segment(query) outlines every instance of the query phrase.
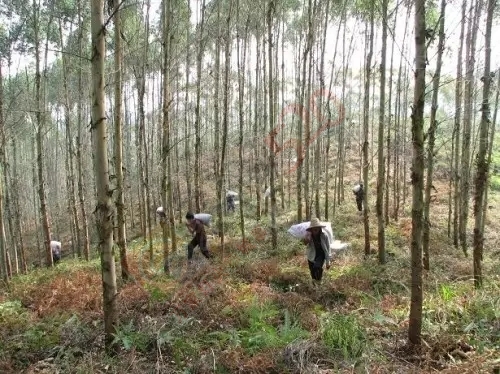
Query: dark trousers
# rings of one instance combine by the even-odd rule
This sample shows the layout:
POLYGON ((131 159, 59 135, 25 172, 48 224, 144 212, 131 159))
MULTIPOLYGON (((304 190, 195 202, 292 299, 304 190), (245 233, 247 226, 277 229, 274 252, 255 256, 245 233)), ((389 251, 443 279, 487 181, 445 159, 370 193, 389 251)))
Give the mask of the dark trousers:
POLYGON ((363 208, 362 206, 363 204, 363 199, 361 198, 356 198, 356 202, 358 211, 360 211, 361 212, 363 208))
POLYGON ((313 280, 321 281, 323 274, 323 262, 321 262, 321 264, 313 262, 312 262, 308 260, 309 268, 311 276, 313 280))
POLYGON ((61 257, 61 255, 56 253, 53 253, 52 256, 54 265, 55 264, 56 264, 60 261, 61 257))
POLYGON ((188 245, 188 260, 191 260, 193 255, 194 247, 199 246, 201 253, 207 258, 211 258, 212 256, 208 250, 207 245, 207 240, 206 236, 195 235, 188 245))

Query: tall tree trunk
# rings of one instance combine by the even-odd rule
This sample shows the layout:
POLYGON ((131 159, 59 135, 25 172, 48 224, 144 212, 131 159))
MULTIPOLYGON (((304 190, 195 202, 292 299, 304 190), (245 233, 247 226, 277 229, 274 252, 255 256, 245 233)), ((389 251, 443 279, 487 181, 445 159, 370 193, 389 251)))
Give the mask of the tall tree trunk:
MULTIPOLYGON (((242 54, 240 49, 241 41, 241 37, 237 37, 237 56, 238 78, 238 112, 239 130, 238 147, 239 169, 238 177, 239 183, 239 200, 240 226, 242 242, 246 246, 245 233, 244 202, 243 182, 244 162, 243 156, 244 152, 243 148, 244 140, 244 108, 245 86, 245 72, 248 40, 249 16, 247 15, 245 24, 245 28, 243 48, 242 54)), ((240 25, 240 2, 237 0, 237 18, 236 23, 240 25)))
MULTIPOLYGON (((13 192, 14 208, 17 213, 14 217, 15 223, 15 234, 18 239, 18 244, 19 252, 21 263, 21 270, 23 274, 27 273, 28 269, 28 265, 26 259, 26 253, 24 241, 22 233, 21 220, 21 209, 19 195, 19 175, 17 169, 18 164, 17 149, 17 143, 15 137, 12 137, 11 140, 12 146, 13 162, 13 179, 12 186, 13 192)), ((2 93, 0 87, 0 121, 2 121, 1 108, 2 104, 2 93)), ((1 67, 0 70, 0 82, 2 78, 1 75, 1 67)), ((0 86, 1 88, 1 81, 0 86)))
POLYGON ((469 26, 466 41, 466 76, 464 88, 464 120, 462 146, 461 163, 460 167, 461 173, 460 198, 459 231, 459 238, 461 249, 467 257, 468 252, 467 237, 467 227, 469 212, 470 179, 471 141, 473 122, 473 107, 474 87, 475 57, 478 20, 481 12, 482 0, 477 0, 477 3, 472 2, 469 13, 469 26))
POLYGON ((220 60, 221 48, 221 24, 220 20, 221 8, 221 3, 218 1, 217 6, 216 30, 215 47, 214 78, 214 98, 213 111, 214 121, 214 142, 213 149, 215 150, 213 159, 214 165, 216 200, 217 218, 217 226, 219 237, 222 243, 223 229, 223 212, 222 191, 223 175, 220 174, 221 164, 220 139, 220 76, 221 64, 220 60))
POLYGON ((260 139, 259 134, 259 115, 260 111, 259 107, 260 103, 259 96, 260 84, 260 58, 261 40, 259 34, 256 37, 256 52, 255 75, 255 87, 254 92, 255 96, 254 107, 254 124, 253 128, 254 146, 254 172, 256 191, 256 220, 261 220, 261 213, 262 209, 261 204, 262 199, 260 174, 261 164, 260 160, 259 143, 258 139, 260 139))
POLYGON ((368 174, 370 165, 369 160, 369 124, 370 104, 371 70, 371 62, 373 54, 374 24, 374 9, 375 5, 372 2, 371 7, 369 25, 367 25, 366 44, 367 50, 368 50, 366 58, 365 73, 364 96, 363 109, 363 145, 362 149, 363 159, 363 174, 364 190, 363 209, 364 237, 365 241, 364 250, 365 256, 370 255, 371 251, 370 245, 369 216, 369 185, 368 174))
POLYGON ((7 283, 9 280, 9 275, 7 267, 7 249, 4 219, 4 212, 3 189, 1 181, 3 180, 3 174, 5 171, 5 159, 6 161, 5 150, 6 146, 5 141, 5 132, 3 112, 3 86, 2 65, 2 61, 0 58, 0 267, 1 265, 0 271, 3 281, 7 283))
MULTIPOLYGON (((406 140, 404 134, 406 134, 407 93, 408 89, 405 84, 406 80, 406 72, 407 68, 404 59, 400 59, 397 82, 395 130, 394 154, 393 191, 393 211, 394 221, 398 220, 401 197, 401 154, 405 159, 405 155, 402 150, 406 140), (405 127, 401 127, 402 118, 404 118, 403 122, 405 127), (402 99, 402 92, 404 88, 404 99, 402 99), (403 64, 405 65, 403 70, 403 64)), ((411 11, 411 7, 407 7, 407 12, 402 44, 403 46, 402 55, 404 55, 406 42, 407 33, 411 11)))
POLYGON ((274 82, 273 63, 272 59, 273 53, 273 36, 272 31, 273 23, 272 25, 276 5, 274 0, 269 0, 267 12, 268 53, 269 69, 268 79, 269 93, 269 127, 273 135, 273 138, 271 142, 271 148, 269 153, 270 173, 271 217, 271 233, 272 249, 273 253, 277 253, 277 238, 276 215, 276 190, 275 186, 276 168, 276 154, 274 146, 275 142, 274 136, 276 135, 273 129, 275 128, 274 117, 275 100, 273 86, 274 82))
MULTIPOLYGON (((83 89, 83 70, 81 67, 78 71, 78 96, 77 113, 78 131, 76 139, 76 154, 77 162, 78 184, 78 197, 79 201, 80 217, 82 225, 83 251, 84 258, 88 261, 90 256, 90 244, 88 226, 88 219, 86 209, 84 188, 83 175, 82 137, 84 124, 83 123, 83 102, 84 98, 83 89)), ((79 29, 78 38, 79 54, 83 55, 84 46, 83 45, 84 36, 83 11, 80 2, 78 2, 78 23, 79 29)))
POLYGON ((114 32, 114 80, 114 99, 115 103, 114 114, 114 154, 115 176, 116 184, 115 191, 116 195, 115 200, 117 223, 117 244, 119 248, 120 254, 121 275, 123 280, 127 281, 129 277, 129 270, 127 258, 126 229, 126 217, 125 212, 124 189, 123 160, 123 135, 122 112, 122 37, 121 16, 122 12, 120 8, 122 3, 121 0, 114 0, 113 10, 114 32))
MULTIPOLYGON (((394 57, 394 53, 396 41, 394 38, 391 44, 391 52, 389 72, 389 77, 388 110, 387 136, 386 141, 387 155, 386 162, 387 174, 385 180, 385 192, 384 217, 385 225, 387 226, 389 222, 389 208, 390 196, 391 162, 392 162, 391 158, 392 144, 391 133, 393 122, 394 117, 392 112, 393 96, 392 98, 393 86, 393 79, 394 57)), ((391 31, 392 35, 395 35, 397 22, 398 18, 399 8, 399 4, 396 5, 394 20, 394 24, 391 31)))
POLYGON ((53 261, 50 247, 51 233, 46 197, 44 173, 43 140, 45 133, 45 128, 44 124, 45 120, 44 111, 44 101, 42 97, 40 59, 40 49, 39 30, 40 24, 39 19, 40 5, 34 0, 33 1, 33 22, 35 45, 35 91, 36 113, 36 141, 37 163, 38 187, 38 194, 40 202, 40 209, 44 238, 46 261, 47 268, 53 266, 53 261))
POLYGON ((496 71, 497 78, 495 102, 493 117, 491 124, 491 130, 489 135, 487 164, 489 169, 488 170, 486 182, 485 195, 483 203, 483 221, 482 219, 483 231, 486 220, 488 209, 487 210, 488 193, 489 189, 488 189, 490 177, 490 172, 491 162, 493 150, 493 144, 495 136, 496 130, 497 117, 500 95, 500 90, 498 89, 500 86, 500 70, 496 71))
POLYGON ((415 73, 414 96, 412 115, 412 143, 413 147, 412 164, 412 222, 411 245, 411 298, 408 336, 411 344, 421 344, 423 291, 422 276, 422 227, 424 172, 424 135, 423 131, 424 119, 425 91, 426 52, 425 37, 426 31, 425 8, 425 0, 416 0, 414 4, 415 8, 415 73))
POLYGON ((201 89, 202 63, 204 52, 204 34, 203 36, 205 17, 205 0, 202 0, 200 9, 201 15, 201 19, 198 28, 198 36, 197 66, 196 100, 195 117, 195 160, 194 173, 195 195, 195 208, 197 212, 201 211, 201 189, 200 182, 201 160, 201 127, 200 122, 201 120, 200 109, 201 89))
POLYGON ((377 231, 378 245, 378 257, 380 265, 386 263, 385 237, 384 209, 385 168, 384 147, 385 109, 386 87, 386 66, 387 44, 387 35, 388 31, 387 16, 388 0, 382 0, 382 45, 380 69, 380 101, 379 116, 378 139, 378 165, 377 188, 376 209, 377 213, 378 233, 377 231))
MULTIPOLYGON (((187 194, 187 205, 189 213, 193 211, 192 190, 192 180, 191 151, 191 142, 190 138, 191 134, 189 119, 188 117, 190 113, 190 94, 189 96, 190 87, 191 57, 191 30, 188 26, 186 29, 186 71, 185 80, 186 84, 185 93, 184 128, 184 146, 185 170, 185 178, 187 194)), ((190 1, 187 2, 188 10, 188 16, 190 20, 192 11, 190 1)))
POLYGON ((163 33, 162 37, 163 41, 163 63, 162 67, 163 83, 162 89, 163 93, 162 97, 163 101, 162 106, 163 119, 162 124, 162 149, 161 153, 162 161, 162 179, 161 188, 162 204, 169 219, 169 225, 162 225, 163 240, 164 272, 169 275, 169 247, 168 238, 172 235, 168 227, 172 225, 173 208, 171 197, 172 197, 171 170, 171 152, 170 147, 171 129, 169 116, 171 99, 170 86, 170 70, 171 36, 171 0, 165 0, 162 2, 163 8, 163 33))
MULTIPOLYGON (((232 47, 231 38, 231 15, 234 1, 230 0, 228 12, 226 16, 225 52, 224 82, 223 83, 224 87, 223 110, 222 137, 220 170, 217 190, 220 194, 218 202, 222 201, 222 195, 225 172, 227 152, 227 145, 229 114, 229 97, 230 93, 229 86, 229 76, 231 65, 231 51, 232 47)), ((225 233, 224 222, 221 214, 220 227, 220 239, 222 258, 224 257, 225 247, 224 237, 225 233)), ((220 202, 219 206, 223 206, 220 202)))
POLYGON ((438 106, 438 98, 442 60, 442 56, 444 51, 445 35, 444 25, 445 23, 445 14, 446 0, 441 0, 441 12, 439 22, 439 30, 438 51, 436 65, 436 69, 433 78, 433 89, 429 129, 427 135, 428 139, 427 154, 427 172, 425 184, 425 192, 423 212, 423 266, 425 270, 430 270, 429 251, 430 229, 430 216, 431 190, 433 186, 434 154, 436 135, 438 124, 436 117, 438 106))
MULTIPOLYGON (((70 119, 71 113, 68 88, 67 65, 67 58, 65 53, 62 53, 61 57, 64 98, 64 120, 66 133, 67 155, 66 159, 67 171, 68 203, 68 212, 75 229, 75 236, 72 241, 73 246, 77 244, 77 254, 80 259, 81 257, 81 244, 79 224, 76 202, 74 166, 73 158, 75 153, 73 147, 73 138, 71 128, 71 123, 70 119)), ((64 48, 62 23, 60 19, 59 24, 59 28, 61 49, 64 48)))
POLYGON ((109 172, 107 148, 107 126, 105 104, 105 64, 105 40, 104 7, 103 0, 91 0, 92 66, 92 111, 91 126, 95 165, 95 174, 97 198, 97 205, 95 211, 98 237, 101 259, 103 295, 104 328, 106 349, 110 352, 114 351, 113 343, 116 330, 118 317, 117 304, 117 290, 113 243, 113 211, 109 181, 109 172))
POLYGON ((492 23, 494 9, 496 4, 496 0, 488 0, 485 39, 485 52, 483 82, 483 96, 481 108, 481 119, 479 139, 479 149, 477 157, 477 167, 475 179, 474 214, 475 218, 474 227, 473 243, 474 283, 476 288, 481 288, 483 284, 482 265, 483 258, 484 240, 483 210, 484 208, 483 200, 485 197, 486 184, 489 167, 486 156, 489 148, 493 145, 488 143, 488 135, 490 123, 490 106, 489 102, 490 88, 492 77, 490 73, 491 57, 491 45, 492 23))
POLYGON ((467 0, 463 0, 462 5, 462 16, 457 63, 457 75, 455 91, 455 109, 453 133, 454 152, 453 154, 454 162, 453 173, 454 195, 453 230, 453 245, 458 248, 459 244, 459 226, 460 204, 460 189, 461 183, 460 160, 460 137, 463 93, 464 85, 462 69, 463 61, 463 50, 465 31, 467 0))

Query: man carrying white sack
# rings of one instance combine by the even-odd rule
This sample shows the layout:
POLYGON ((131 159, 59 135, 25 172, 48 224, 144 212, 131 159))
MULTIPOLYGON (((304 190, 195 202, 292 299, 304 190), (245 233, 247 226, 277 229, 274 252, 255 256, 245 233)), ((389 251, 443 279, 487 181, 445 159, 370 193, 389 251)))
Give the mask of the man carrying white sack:
POLYGON ((326 226, 322 224, 318 218, 313 218, 310 222, 306 235, 302 242, 308 245, 306 255, 308 262, 309 268, 313 283, 316 286, 320 284, 323 276, 323 267, 326 262, 326 269, 330 269, 330 257, 331 259, 330 241, 327 235, 323 230, 326 226))

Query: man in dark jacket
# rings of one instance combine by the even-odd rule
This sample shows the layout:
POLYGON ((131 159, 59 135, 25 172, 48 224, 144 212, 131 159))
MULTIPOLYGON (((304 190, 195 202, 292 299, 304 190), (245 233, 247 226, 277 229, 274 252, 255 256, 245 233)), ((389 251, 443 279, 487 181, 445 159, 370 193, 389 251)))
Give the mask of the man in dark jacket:
POLYGON ((189 231, 193 236, 192 240, 188 243, 188 263, 191 263, 192 258, 194 249, 197 246, 199 246, 201 253, 208 259, 213 258, 207 247, 207 238, 203 222, 195 218, 193 213, 189 212, 186 214, 186 218, 187 222, 186 225, 189 231))
POLYGON ((364 211, 363 210, 364 190, 362 181, 360 183, 353 188, 353 193, 354 193, 358 211, 360 212, 364 211))

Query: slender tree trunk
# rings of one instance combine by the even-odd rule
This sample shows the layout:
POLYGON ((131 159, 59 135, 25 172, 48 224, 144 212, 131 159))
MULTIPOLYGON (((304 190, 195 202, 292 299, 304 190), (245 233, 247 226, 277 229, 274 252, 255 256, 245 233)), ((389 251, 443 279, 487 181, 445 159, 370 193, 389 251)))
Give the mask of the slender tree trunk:
POLYGON ((45 133, 45 127, 44 125, 45 119, 43 114, 44 110, 44 104, 42 96, 41 79, 40 60, 39 19, 40 5, 34 0, 33 1, 33 13, 35 48, 35 90, 36 112, 36 140, 37 162, 38 188, 38 192, 40 203, 40 209, 44 238, 46 261, 47 268, 53 266, 53 261, 50 247, 51 233, 46 196, 44 173, 43 140, 45 133))
POLYGON ((374 24, 374 9, 375 5, 372 2, 371 6, 369 26, 367 25, 366 45, 368 52, 366 57, 365 74, 364 96, 363 109, 363 145, 362 149, 363 157, 363 173, 364 191, 363 208, 364 236, 365 241, 364 250, 365 256, 370 255, 371 251, 370 244, 369 217, 369 185, 368 174, 370 165, 369 160, 369 114, 371 75, 371 62, 373 54, 374 24))
POLYGON ((483 231, 486 220, 488 209, 487 203, 488 199, 488 193, 489 189, 487 187, 489 186, 490 174, 489 169, 490 171, 493 149, 493 144, 495 136, 496 130, 497 116, 499 103, 500 93, 500 70, 497 70, 496 73, 497 77, 495 101, 495 105, 494 110, 493 117, 491 125, 491 130, 489 136, 488 158, 487 160, 488 170, 486 182, 485 195, 483 203, 483 221, 482 219, 483 231))
POLYGON ((480 10, 482 6, 482 0, 477 0, 477 3, 472 2, 469 13, 469 25, 466 42, 466 76, 464 88, 464 120, 462 146, 461 163, 460 167, 461 173, 460 198, 459 231, 459 241, 462 250, 467 257, 468 252, 467 237, 467 227, 469 212, 470 179, 471 141, 473 122, 473 106, 474 88, 475 56, 478 19, 480 15, 480 10))
MULTIPOLYGON (((225 52, 224 83, 223 114, 221 156, 219 180, 218 181, 218 191, 220 192, 219 201, 220 203, 222 200, 222 194, 225 171, 227 152, 227 145, 229 114, 229 97, 230 93, 229 86, 229 76, 231 65, 231 51, 232 47, 230 29, 231 31, 231 17, 233 5, 233 1, 230 0, 228 12, 226 16, 225 52)), ((221 214, 220 234, 220 238, 222 258, 224 257, 225 247, 224 237, 225 233, 224 222, 221 214)))
POLYGON ((3 87, 2 64, 2 59, 0 59, 0 258, 1 274, 3 281, 7 283, 9 280, 9 275, 7 267, 7 249, 4 219, 4 205, 3 196, 4 196, 2 183, 3 175, 5 172, 5 162, 6 158, 5 151, 6 146, 5 141, 5 133, 3 111, 3 87))
POLYGON ((195 207, 197 211, 201 211, 201 188, 200 184, 201 154, 201 127, 200 123, 201 119, 200 112, 201 86, 201 81, 202 63, 204 52, 204 38, 203 34, 204 30, 205 14, 205 0, 202 0, 200 12, 201 12, 201 19, 198 28, 198 40, 197 63, 197 72, 196 95, 195 122, 195 160, 194 173, 195 195, 195 207))
MULTIPOLYGON (((72 242, 73 248, 76 243, 78 257, 81 258, 81 244, 79 224, 76 203, 75 183, 74 164, 73 158, 75 153, 73 147, 73 138, 71 129, 70 112, 70 107, 67 72, 67 59, 65 53, 62 53, 61 59, 62 63, 62 72, 64 96, 64 120, 66 133, 67 155, 66 159, 67 171, 68 203, 68 215, 71 220, 72 226, 74 225, 75 230, 72 242)), ((61 49, 64 47, 63 38, 62 22, 59 20, 59 28, 61 49)))
POLYGON ((415 8, 415 74, 414 97, 412 116, 412 140, 413 150, 411 179, 413 188, 412 197, 412 222, 411 245, 411 298, 408 336, 411 344, 421 344, 423 291, 422 276, 422 229, 424 173, 424 135, 423 131, 424 121, 425 89, 426 52, 425 37, 426 31, 425 8, 425 0, 416 0, 414 4, 415 8))
POLYGON ((117 290, 113 243, 113 211, 109 181, 109 172, 107 148, 107 126, 105 104, 105 77, 104 73, 105 51, 105 40, 104 7, 103 0, 92 0, 91 7, 92 61, 92 109, 91 128, 93 141, 97 203, 95 213, 101 259, 102 275, 105 343, 108 352, 114 352, 113 342, 116 331, 118 317, 117 304, 117 290))
POLYGON ((476 288, 481 288, 483 284, 482 265, 483 258, 484 240, 483 210, 484 204, 487 177, 489 166, 487 162, 487 153, 492 144, 488 144, 488 134, 491 121, 490 116, 490 106, 489 99, 492 77, 490 73, 491 57, 491 43, 493 12, 496 5, 496 0, 488 0, 487 5, 487 15, 486 22, 484 72, 482 79, 483 83, 483 98, 481 108, 481 118, 479 138, 479 148, 477 158, 477 167, 475 179, 474 212, 475 219, 474 226, 473 244, 474 282, 476 288))
POLYGON ((221 170, 220 134, 220 78, 221 64, 220 60, 221 50, 221 23, 220 21, 221 5, 220 1, 217 5, 216 30, 215 52, 214 73, 214 85, 213 83, 214 91, 213 98, 214 102, 213 106, 214 126, 214 146, 215 154, 213 158, 214 166, 216 199, 217 219, 217 226, 219 237, 222 243, 223 229, 223 210, 222 191, 223 175, 220 174, 221 170))
POLYGON ((382 0, 382 46, 380 70, 380 103, 379 116, 378 139, 378 168, 376 205, 378 229, 377 235, 378 241, 378 257, 380 265, 386 263, 385 237, 385 233, 384 212, 383 208, 384 200, 385 174, 384 142, 385 122, 386 75, 387 36, 388 31, 387 20, 387 16, 388 0, 382 0))
MULTIPOLYGON (((190 84, 191 60, 190 62, 191 54, 191 28, 186 28, 186 71, 185 79, 186 83, 185 93, 184 128, 184 154, 186 167, 185 168, 185 176, 187 195, 187 205, 189 213, 193 211, 192 190, 192 177, 191 154, 191 144, 190 138, 191 134, 189 121, 188 117, 190 112, 190 97, 189 93, 190 89, 190 84)), ((188 10, 188 16, 190 20, 192 11, 190 1, 187 2, 188 10)))
POLYGON ((162 225, 163 238, 164 272, 169 275, 169 247, 168 238, 171 237, 172 241, 172 248, 175 248, 173 241, 175 235, 172 235, 173 213, 171 162, 171 127, 169 115, 170 115, 171 94, 170 90, 171 34, 171 0, 163 0, 163 64, 162 68, 163 82, 162 110, 163 114, 162 129, 162 188, 161 192, 162 200, 162 204, 169 219, 169 225, 162 225))
POLYGON ((276 215, 276 190, 275 186, 276 170, 276 159, 275 140, 274 138, 276 134, 273 129, 275 128, 274 118, 275 118, 274 114, 275 100, 273 86, 274 81, 273 64, 272 58, 273 54, 273 33, 272 35, 273 19, 276 5, 274 0, 269 0, 268 4, 267 15, 268 50, 269 72, 268 76, 269 94, 269 127, 271 130, 272 135, 271 144, 271 148, 269 153, 270 173, 271 211, 271 233, 272 249, 273 253, 277 253, 277 238, 276 215))
MULTIPOLYGON (((238 93, 239 137, 238 142, 239 174, 239 191, 238 189, 239 197, 240 228, 241 232, 242 242, 246 246, 245 235, 244 200, 243 183, 244 161, 243 156, 244 152, 243 148, 244 140, 244 108, 245 86, 245 72, 247 51, 248 35, 249 22, 250 18, 247 16, 245 27, 243 50, 242 55, 240 49, 241 37, 237 37, 237 55, 238 77, 238 93)), ((240 2, 237 0, 237 18, 236 23, 240 24, 239 14, 240 16, 240 2)))
MULTIPOLYGON (((76 154, 77 162, 78 184, 78 197, 79 201, 80 217, 82 225, 83 253, 85 260, 88 261, 90 256, 90 244, 88 226, 88 219, 86 209, 84 188, 83 175, 82 135, 82 130, 85 125, 83 123, 83 108, 82 103, 84 99, 83 88, 83 70, 81 67, 78 71, 78 100, 77 111, 78 133, 76 139, 76 154)), ((83 50, 84 28, 81 5, 78 1, 79 25, 78 43, 80 56, 84 54, 83 50)))
MULTIPOLYGON (((17 213, 14 217, 15 225, 15 234, 18 239, 19 254, 21 262, 21 271, 24 275, 28 270, 28 265, 26 259, 26 254, 24 241, 22 233, 21 220, 21 209, 19 197, 19 177, 17 169, 18 164, 17 149, 17 143, 15 137, 12 137, 11 139, 13 159, 13 169, 12 188, 14 192, 13 197, 14 208, 17 213)), ((2 120, 1 108, 2 106, 2 89, 0 88, 0 123, 2 120)), ((1 88, 1 68, 0 66, 0 86, 1 88)), ((5 147, 0 147, 3 149, 5 147)))
POLYGON ((114 115, 114 158, 116 187, 115 191, 116 195, 115 201, 117 221, 117 244, 119 248, 120 254, 121 276, 124 281, 127 281, 129 277, 129 270, 127 256, 126 231, 126 219, 125 210, 124 187, 123 162, 123 135, 122 112, 122 91, 123 87, 122 80, 122 29, 121 25, 122 21, 121 0, 114 0, 113 12, 114 30, 114 80, 114 98, 115 102, 114 115))
POLYGON ((458 248, 459 244, 459 226, 460 204, 460 189, 461 183, 460 160, 460 137, 462 109, 462 105, 464 85, 462 69, 463 61, 463 49, 465 32, 467 0, 463 0, 462 5, 462 18, 457 61, 457 76, 455 92, 455 113, 453 135, 454 133, 454 166, 453 170, 454 180, 454 202, 453 225, 453 245, 458 248))
POLYGON ((254 171, 256 191, 256 220, 261 220, 261 213, 262 209, 261 204, 262 199, 260 173, 261 165, 258 139, 260 139, 259 134, 259 115, 260 111, 259 106, 260 102, 259 97, 260 84, 259 80, 260 76, 260 53, 261 43, 260 36, 256 36, 256 52, 255 75, 255 88, 254 92, 255 96, 254 107, 254 124, 253 128, 254 144, 254 171))
MULTIPOLYGON (((391 52, 389 72, 388 114, 386 146, 387 150, 386 166, 387 170, 387 175, 385 179, 385 192, 384 219, 386 227, 389 222, 389 211, 390 193, 391 165, 392 159, 391 161, 392 144, 391 133, 393 122, 394 117, 392 111, 392 107, 393 99, 392 95, 393 89, 393 83, 394 53, 396 41, 394 37, 391 44, 391 52)), ((394 36, 396 32, 396 26, 398 18, 399 8, 399 3, 395 8, 394 24, 391 32, 394 36)))
POLYGON ((425 270, 430 270, 429 253, 430 227, 430 216, 431 190, 433 186, 434 154, 436 135, 438 124, 436 117, 438 106, 438 98, 442 60, 442 56, 444 51, 445 35, 444 27, 446 0, 441 0, 441 11, 439 23, 439 32, 438 51, 436 65, 436 69, 433 78, 433 89, 429 129, 427 135, 428 139, 427 156, 427 172, 425 184, 424 208, 423 215, 423 266, 425 270))

